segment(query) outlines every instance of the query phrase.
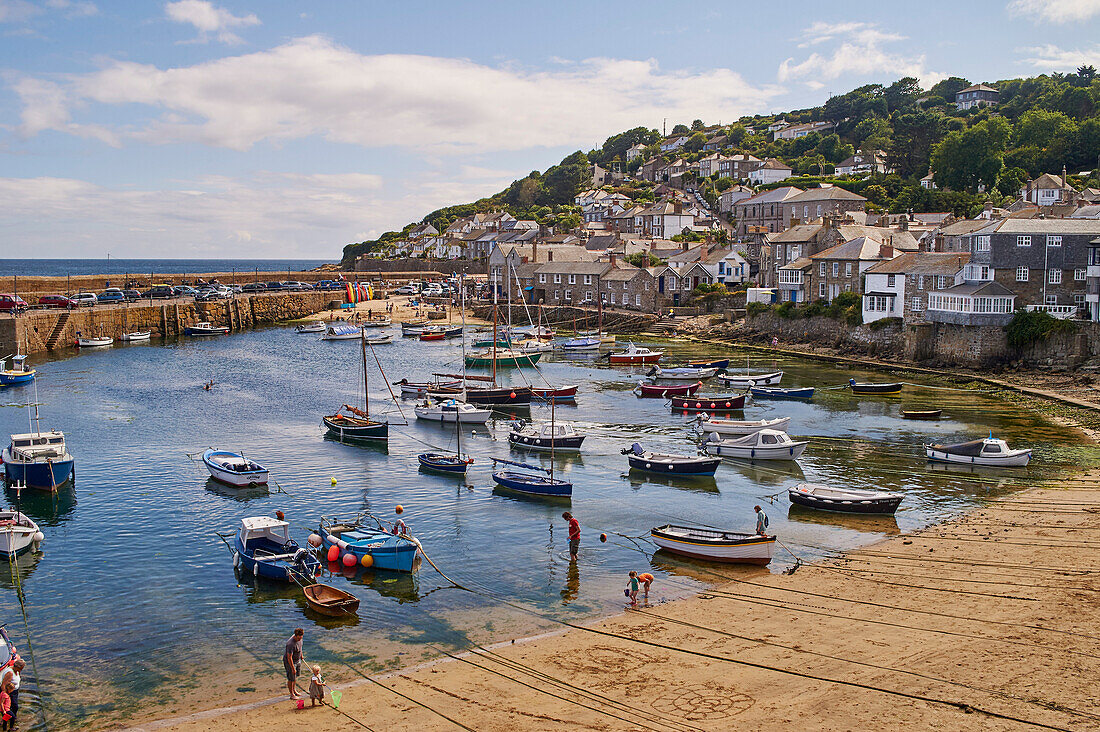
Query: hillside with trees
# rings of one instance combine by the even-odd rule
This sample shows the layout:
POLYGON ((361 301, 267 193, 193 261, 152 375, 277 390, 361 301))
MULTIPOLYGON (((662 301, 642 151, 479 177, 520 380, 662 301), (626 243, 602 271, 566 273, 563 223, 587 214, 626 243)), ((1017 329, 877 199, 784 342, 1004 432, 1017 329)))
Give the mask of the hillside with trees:
MULTIPOLYGON (((991 82, 1000 92, 997 106, 956 110, 955 93, 971 85, 970 80, 952 76, 924 90, 909 76, 888 85, 870 84, 831 98, 821 106, 778 114, 744 117, 729 126, 710 126, 699 120, 673 127, 672 134, 689 138, 678 151, 660 153, 660 131, 639 127, 609 137, 599 149, 574 152, 543 172, 533 171, 498 193, 474 202, 441 208, 397 232, 388 232, 376 240, 346 245, 343 264, 347 266, 361 253, 382 250, 418 223, 429 223, 441 230, 459 217, 499 209, 562 231, 579 226, 583 221, 573 202, 575 195, 589 185, 591 166, 618 167, 629 177, 613 188, 638 202, 653 201, 653 184, 629 178, 647 159, 659 158, 669 162, 681 158, 691 164, 707 154, 702 146, 717 134, 726 136, 724 155, 743 153, 776 158, 791 166, 796 176, 776 185, 808 186, 828 181, 866 196, 876 208, 898 213, 911 209, 921 211, 949 211, 961 216, 974 215, 987 200, 999 206, 1015 199, 1025 182, 1044 173, 1060 173, 1065 165, 1072 186, 1100 186, 1100 78, 1093 66, 1081 66, 1075 74, 1055 74, 991 82), (834 177, 833 167, 858 151, 882 150, 893 173, 856 177, 834 177), (775 140, 766 128, 780 118, 792 124, 825 121, 836 126, 826 134, 815 132, 793 140, 775 140), (643 155, 627 162, 627 149, 637 144, 646 145, 643 155), (922 188, 919 181, 931 171, 937 189, 922 188)), ((712 205, 720 193, 736 183, 728 178, 694 179, 689 173, 685 181, 694 182, 712 205)))

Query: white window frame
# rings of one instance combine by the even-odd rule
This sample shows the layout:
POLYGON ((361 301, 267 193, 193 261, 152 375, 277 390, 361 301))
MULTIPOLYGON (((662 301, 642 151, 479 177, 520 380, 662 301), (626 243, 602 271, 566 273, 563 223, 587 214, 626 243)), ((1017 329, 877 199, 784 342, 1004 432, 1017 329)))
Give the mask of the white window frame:
POLYGON ((642 303, 642 297, 640 294, 636 294, 635 297, 635 304, 637 307, 641 307, 642 303))
POLYGON ((977 236, 977 251, 982 252, 986 252, 990 251, 990 237, 987 235, 977 236))
POLYGON ((1053 268, 1048 270, 1048 284, 1055 285, 1061 284, 1062 280, 1062 270, 1057 268, 1053 268))
POLYGON ((590 275, 584 275, 583 284, 587 285, 591 285, 592 283, 592 276, 590 275))
POLYGON ((911 304, 910 308, 912 312, 916 313, 923 312, 924 309, 922 300, 919 296, 915 296, 911 298, 911 304))
POLYGON ((852 277, 852 262, 845 262, 845 277, 852 277))
POLYGON ((824 281, 819 284, 819 298, 823 299, 827 298, 827 285, 824 281))
POLYGON ((1087 276, 1087 270, 1084 268, 1074 268, 1074 281, 1085 281, 1087 276))
POLYGON ((610 293, 610 304, 615 306, 616 302, 616 297, 614 293, 610 293))
POLYGON ((556 273, 555 272, 553 282, 554 280, 554 284, 560 284, 561 282, 561 275, 560 273, 556 273))
POLYGON ((833 277, 839 277, 840 268, 838 263, 840 262, 834 261, 831 268, 833 277))
POLYGON ((896 274, 887 274, 887 287, 894 287, 896 282, 896 274))
POLYGON ((1016 268, 1016 282, 1027 282, 1029 278, 1029 267, 1022 265, 1016 268))
POLYGON ((592 301, 593 299, 592 291, 590 290, 586 290, 585 293, 585 300, 588 301, 592 301))
POLYGON ((1017 235, 1017 247, 1031 247, 1031 236, 1027 235, 1017 235))
POLYGON ((540 273, 539 276, 539 283, 541 284, 545 284, 547 280, 546 279, 546 274, 544 273, 540 273))
POLYGON ((821 277, 825 277, 827 272, 827 264, 824 260, 820 262, 819 272, 821 277))
POLYGON ((1047 235, 1046 240, 1046 245, 1049 247, 1062 247, 1062 235, 1047 235))
POLYGON ((568 277, 568 284, 572 285, 577 283, 576 282, 576 275, 574 274, 569 274, 568 277))
POLYGON ((1057 294, 1047 294, 1044 299, 1044 304, 1048 306, 1057 306, 1057 294))
POLYGON ((561 291, 557 289, 555 290, 554 291, 554 299, 556 300, 560 300, 561 298, 561 291))

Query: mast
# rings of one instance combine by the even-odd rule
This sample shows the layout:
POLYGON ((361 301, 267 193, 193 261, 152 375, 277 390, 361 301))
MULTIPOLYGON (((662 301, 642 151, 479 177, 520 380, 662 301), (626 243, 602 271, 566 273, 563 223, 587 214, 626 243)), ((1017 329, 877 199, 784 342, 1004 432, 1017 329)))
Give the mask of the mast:
POLYGON ((555 410, 556 398, 551 390, 550 398, 551 406, 551 448, 550 455, 551 459, 550 464, 550 480, 552 485, 554 478, 554 461, 555 463, 554 447, 556 435, 555 430, 555 410))
POLYGON ((495 281, 492 288, 493 292, 493 326, 491 370, 493 387, 497 387, 496 375, 497 367, 497 322, 498 318, 497 289, 495 281))
POLYGON ((366 418, 369 419, 369 395, 366 352, 366 344, 365 331, 361 326, 361 350, 364 394, 364 413, 366 418))

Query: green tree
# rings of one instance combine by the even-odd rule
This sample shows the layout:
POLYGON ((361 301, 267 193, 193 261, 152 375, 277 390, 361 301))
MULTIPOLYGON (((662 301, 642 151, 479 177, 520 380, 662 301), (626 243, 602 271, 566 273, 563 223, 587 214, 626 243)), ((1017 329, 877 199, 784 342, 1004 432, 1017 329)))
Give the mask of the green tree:
POLYGON ((674 135, 684 135, 690 133, 689 129, 686 125, 678 124, 673 127, 671 134, 674 135))
POLYGON ((694 119, 691 125, 691 130, 696 131, 700 131, 705 129, 705 125, 702 120, 698 119, 694 119))
POLYGON ((992 188, 1003 166, 1004 154, 1012 133, 1012 128, 1003 118, 995 117, 980 122, 968 129, 950 133, 933 149, 931 164, 935 182, 940 188, 974 191, 980 186, 992 188))
POLYGON ((886 148, 889 164, 903 177, 922 176, 928 171, 931 149, 943 133, 943 115, 923 110, 913 112, 896 114, 892 118, 892 136, 886 148))
POLYGON ((940 96, 949 103, 953 104, 957 93, 963 89, 972 85, 966 78, 952 76, 939 82, 929 89, 929 96, 940 96))
POLYGON ((883 91, 883 96, 889 113, 905 109, 915 104, 917 98, 922 94, 918 81, 915 77, 905 77, 892 84, 883 91))
POLYGON ((1027 171, 1018 167, 1003 169, 998 179, 996 188, 1003 196, 1015 198, 1019 196, 1019 192, 1023 189, 1028 179, 1027 171))
POLYGON ((729 143, 734 146, 737 146, 742 144, 748 134, 748 132, 745 126, 741 124, 733 124, 726 130, 726 136, 729 143))
POLYGON ((702 132, 695 132, 684 145, 684 149, 686 152, 693 153, 701 151, 706 142, 706 135, 702 132))
POLYGON ((734 184, 731 178, 726 176, 722 176, 715 180, 714 185, 715 190, 720 193, 732 188, 734 184))
POLYGON ((891 130, 890 124, 885 120, 876 116, 871 116, 860 121, 856 126, 853 132, 853 143, 857 149, 869 152, 873 150, 884 150, 888 147, 891 130))

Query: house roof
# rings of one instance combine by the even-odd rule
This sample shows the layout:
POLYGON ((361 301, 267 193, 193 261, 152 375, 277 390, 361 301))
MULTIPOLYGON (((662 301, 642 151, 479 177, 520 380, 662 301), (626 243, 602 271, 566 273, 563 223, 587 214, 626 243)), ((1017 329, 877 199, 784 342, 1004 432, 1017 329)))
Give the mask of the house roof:
POLYGON ((765 169, 776 170, 785 170, 792 171, 794 169, 774 158, 767 158, 761 166, 757 170, 765 169))
POLYGON ((557 255, 555 252, 555 261, 542 263, 537 269, 535 273, 542 274, 586 274, 601 275, 611 266, 606 262, 585 261, 561 262, 556 260, 557 255))
POLYGON ((946 225, 941 229, 941 233, 946 236, 957 236, 971 233, 989 225, 989 221, 985 219, 963 219, 946 225))
POLYGON ((957 95, 967 92, 980 91, 1000 92, 995 87, 989 86, 983 83, 978 84, 972 85, 957 92, 957 95))
POLYGON ((852 201, 866 201, 866 198, 846 190, 837 186, 828 186, 830 187, 813 188, 803 191, 785 202, 792 203, 824 200, 837 201, 843 200, 852 201))
POLYGON ((790 186, 785 186, 763 192, 742 200, 736 204, 739 206, 767 203, 773 203, 784 202, 797 195, 803 192, 802 189, 790 186))
POLYGON ((770 237, 770 241, 774 243, 799 243, 811 241, 824 227, 819 224, 800 224, 791 227, 770 237))
POLYGON ((1005 286, 995 281, 987 281, 983 282, 965 283, 952 286, 945 289, 935 291, 939 293, 953 295, 990 297, 999 296, 1008 296, 1015 297, 1015 294, 1005 286))
POLYGON ((897 254, 897 250, 881 240, 865 236, 861 236, 851 240, 843 242, 816 254, 811 255, 810 260, 838 260, 865 261, 885 259, 891 258, 897 254))
POLYGON ((646 270, 626 264, 617 263, 616 266, 603 274, 601 279, 605 281, 629 281, 641 273, 646 272, 646 270))
POLYGON ((864 237, 875 240, 901 251, 918 251, 919 243, 911 231, 856 224, 839 224, 836 229, 844 239, 849 241, 858 237, 864 237))
POLYGON ((928 253, 908 252, 889 260, 883 261, 873 265, 866 270, 866 274, 895 274, 954 275, 970 260, 970 253, 928 253))
POLYGON ((1070 218, 1077 219, 1096 219, 1100 218, 1100 204, 1090 204, 1080 207, 1070 215, 1070 218))
POLYGON ((1072 234, 1093 235, 1100 234, 1100 220, 1081 218, 1006 218, 996 223, 995 233, 1008 234, 1072 234))
POLYGON ((1060 177, 1048 173, 1044 173, 1031 182, 1031 188, 1036 189, 1046 189, 1069 190, 1076 191, 1069 185, 1063 183, 1060 177))
POLYGON ((612 248, 618 243, 618 238, 613 235, 596 235, 589 238, 585 245, 585 249, 589 251, 600 251, 612 248))
POLYGON ((813 263, 808 257, 801 257, 785 265, 783 265, 778 269, 783 270, 804 270, 811 267, 813 263))

